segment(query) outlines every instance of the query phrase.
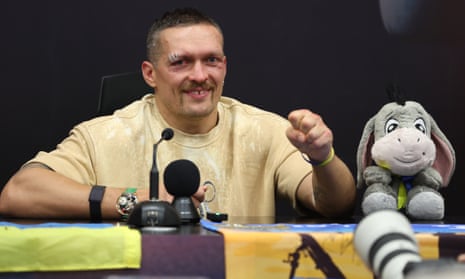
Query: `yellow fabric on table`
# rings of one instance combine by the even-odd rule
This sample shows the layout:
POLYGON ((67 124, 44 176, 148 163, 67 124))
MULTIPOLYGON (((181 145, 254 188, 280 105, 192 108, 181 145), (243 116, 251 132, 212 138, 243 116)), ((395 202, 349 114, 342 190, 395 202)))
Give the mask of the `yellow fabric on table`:
MULTIPOLYGON (((247 231, 221 228, 219 230, 224 236, 225 242, 226 274, 228 279, 243 278, 265 278, 269 279, 280 278, 323 278, 372 279, 373 275, 357 254, 353 245, 353 233, 310 232, 306 233, 285 232, 247 231), (338 272, 342 275, 333 277, 326 275, 332 270, 333 274, 338 272)), ((421 256, 425 259, 435 259, 439 258, 438 249, 438 236, 431 234, 415 234, 419 243, 421 256)))
POLYGON ((140 268, 141 262, 141 236, 139 231, 122 226, 102 228, 61 227, 57 228, 33 228, 23 229, 7 226, 0 228, 0 272, 51 271, 89 270, 106 269, 140 268))

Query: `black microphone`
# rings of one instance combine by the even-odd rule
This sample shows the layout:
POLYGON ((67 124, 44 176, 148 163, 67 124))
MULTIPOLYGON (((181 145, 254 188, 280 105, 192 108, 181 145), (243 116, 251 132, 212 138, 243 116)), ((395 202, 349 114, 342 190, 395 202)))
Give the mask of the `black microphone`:
POLYGON ((192 161, 184 159, 171 162, 166 168, 164 174, 164 183, 167 190, 174 198, 172 204, 177 211, 183 224, 190 223, 194 224, 200 222, 200 216, 191 199, 191 197, 197 190, 200 184, 200 173, 198 168, 192 161))
POLYGON ((152 167, 150 173, 150 196, 151 200, 156 200, 158 199, 159 183, 159 173, 157 165, 157 149, 159 144, 164 140, 169 140, 173 137, 174 133, 172 129, 170 128, 165 128, 162 132, 161 137, 153 146, 153 162, 152 167))
POLYGON ((131 227, 139 228, 143 231, 158 232, 163 232, 175 230, 181 225, 181 219, 176 209, 168 202, 158 200, 158 193, 159 177, 156 159, 158 144, 165 140, 170 140, 173 136, 173 129, 167 128, 163 130, 160 140, 154 144, 153 155, 153 164, 150 173, 150 200, 148 200, 137 203, 128 218, 127 224, 131 227))

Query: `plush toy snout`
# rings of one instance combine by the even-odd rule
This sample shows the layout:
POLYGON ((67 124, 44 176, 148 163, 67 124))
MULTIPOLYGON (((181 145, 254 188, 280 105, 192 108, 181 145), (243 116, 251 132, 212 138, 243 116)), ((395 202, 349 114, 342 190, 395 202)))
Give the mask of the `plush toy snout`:
POLYGON ((373 144, 371 152, 373 160, 375 161, 378 166, 388 169, 394 174, 401 176, 411 176, 428 167, 432 166, 436 153, 435 143, 430 138, 420 131, 414 128, 399 128, 381 138, 373 144))

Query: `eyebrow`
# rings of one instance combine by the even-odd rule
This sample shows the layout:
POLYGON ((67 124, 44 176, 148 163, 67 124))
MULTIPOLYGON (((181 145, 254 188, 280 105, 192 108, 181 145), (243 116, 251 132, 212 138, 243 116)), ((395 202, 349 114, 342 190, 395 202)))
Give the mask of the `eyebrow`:
POLYGON ((172 53, 168 55, 168 59, 170 62, 174 62, 177 61, 180 56, 181 55, 179 55, 176 53, 172 53))
MULTIPOLYGON (((189 53, 182 53, 174 52, 167 55, 168 61, 171 63, 176 62, 181 59, 188 59, 191 57, 189 53)), ((223 52, 211 52, 209 53, 205 53, 205 57, 210 57, 214 56, 217 57, 217 56, 222 58, 226 56, 225 55, 223 52)))

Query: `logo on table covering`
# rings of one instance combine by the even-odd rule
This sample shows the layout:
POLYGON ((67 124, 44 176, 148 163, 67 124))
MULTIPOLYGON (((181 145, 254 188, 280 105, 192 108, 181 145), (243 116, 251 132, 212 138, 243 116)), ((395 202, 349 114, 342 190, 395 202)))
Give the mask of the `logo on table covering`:
POLYGON ((291 268, 289 278, 294 278, 297 269, 299 265, 299 261, 302 253, 305 256, 311 257, 316 264, 316 268, 320 270, 325 274, 326 278, 346 278, 343 274, 339 269, 334 263, 331 258, 312 236, 307 234, 299 234, 302 242, 300 246, 296 248, 296 250, 288 254, 288 258, 282 261, 290 264, 291 268))

